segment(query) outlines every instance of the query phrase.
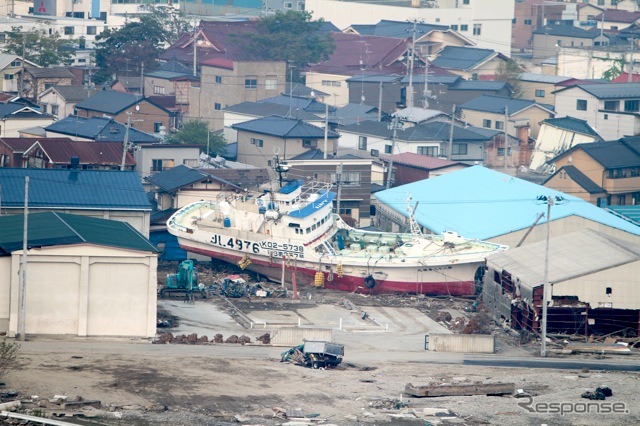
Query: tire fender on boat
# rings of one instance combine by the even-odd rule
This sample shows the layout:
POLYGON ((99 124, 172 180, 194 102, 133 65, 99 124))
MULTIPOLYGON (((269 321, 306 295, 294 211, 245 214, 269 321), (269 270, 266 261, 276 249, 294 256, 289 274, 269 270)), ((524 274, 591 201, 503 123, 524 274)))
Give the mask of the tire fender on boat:
POLYGON ((373 276, 371 275, 367 275, 364 279, 364 284, 366 288, 372 289, 376 284, 376 282, 373 276))

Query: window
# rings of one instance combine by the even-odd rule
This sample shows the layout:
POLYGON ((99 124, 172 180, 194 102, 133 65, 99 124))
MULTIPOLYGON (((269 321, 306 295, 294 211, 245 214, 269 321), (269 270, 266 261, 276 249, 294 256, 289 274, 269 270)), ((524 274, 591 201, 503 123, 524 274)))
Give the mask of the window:
POLYGON ((341 82, 339 81, 323 80, 322 83, 323 86, 340 87, 341 87, 341 82))
POLYGON ((479 36, 480 34, 481 36, 482 24, 474 24, 473 31, 473 35, 479 36))
POLYGON ((22 64, 20 60, 16 60, 11 62, 10 66, 15 67, 21 67, 22 64))
POLYGON ((466 24, 461 24, 460 29, 462 31, 468 31, 468 25, 466 24))
POLYGON ((450 26, 453 31, 458 31, 459 27, 457 24, 452 25, 450 26))
POLYGON ((153 159, 152 162, 152 167, 151 171, 154 172, 158 172, 170 169, 174 167, 174 160, 172 159, 153 159))
POLYGON ((313 148, 317 147, 317 140, 306 140, 306 139, 302 141, 302 146, 306 148, 313 148))
POLYGON ((491 128, 491 120, 489 119, 483 119, 483 123, 482 126, 486 128, 491 128))
POLYGON ((463 0, 463 4, 465 5, 469 5, 470 4, 470 0, 463 0))
POLYGON ((285 2, 284 4, 284 8, 287 9, 292 9, 292 3, 290 2, 285 2))
POLYGON ((375 149, 371 149, 370 154, 370 155, 374 157, 378 157, 379 155, 379 150, 375 149))
POLYGON ((587 100, 578 99, 576 102, 576 109, 582 111, 586 111, 587 109, 587 100))
POLYGON ((41 106, 41 109, 44 114, 47 114, 48 112, 48 104, 43 103, 41 106))
MULTIPOLYGON (((504 151, 505 153, 504 147, 498 147, 497 150, 497 155, 500 156, 504 156, 504 151)), ((507 155, 510 156, 511 154, 511 147, 508 147, 507 150, 507 155)))
POLYGON ((165 94, 165 87, 161 86, 156 86, 154 85, 153 89, 153 93, 156 94, 165 94))
POLYGON ((604 104, 604 110, 611 111, 618 111, 619 105, 619 101, 605 101, 604 104))
POLYGON ((597 5, 600 6, 604 6, 605 4, 605 0, 597 0, 597 5))
POLYGON ((617 197, 618 205, 620 205, 621 206, 626 204, 626 196, 624 195, 618 195, 617 197))
POLYGON ((367 150, 367 137, 363 136, 359 136, 358 147, 359 150, 367 150))
POLYGON ((605 291, 606 295, 610 296, 612 293, 612 288, 610 287, 606 287, 605 291))
POLYGON ((97 31, 97 27, 95 26, 88 26, 87 29, 87 35, 96 35, 97 31))
POLYGON ((539 97, 544 98, 545 96, 545 90, 537 89, 535 91, 535 97, 539 97))
POLYGON ((74 27, 70 26, 66 26, 65 28, 64 26, 64 34, 67 35, 74 35, 74 27))
POLYGON ((52 83, 46 83, 45 82, 44 87, 45 90, 50 88, 54 86, 56 84, 52 83))
POLYGON ((608 120, 609 117, 608 114, 604 114, 603 117, 604 120, 608 120))
POLYGON ((558 39, 556 42, 557 47, 558 46, 562 46, 562 40, 558 39))
POLYGON ((261 139, 251 138, 250 140, 250 144, 254 145, 257 147, 263 147, 264 145, 264 141, 261 139))
POLYGON ((257 87, 257 77, 252 77, 254 76, 250 77, 247 77, 245 80, 245 88, 248 89, 256 89, 257 87))
POLYGON ((58 116, 59 112, 59 106, 57 105, 52 105, 51 108, 51 114, 55 116, 58 116))
POLYGON ((155 133, 159 133, 160 132, 162 127, 163 127, 161 122, 154 122, 154 131, 155 133))
POLYGON ((221 110, 221 104, 216 102, 215 104, 214 102, 214 109, 217 110, 221 110))
POLYGON ((624 111, 627 112, 638 112, 639 110, 640 105, 640 101, 638 100, 625 100, 624 105, 624 111))
POLYGON ((468 148, 467 144, 463 143, 454 143, 452 146, 452 155, 467 155, 468 149, 468 148))
POLYGON ((222 76, 216 75, 215 78, 215 83, 218 84, 222 84, 222 76))
POLYGON ((304 11, 305 9, 305 2, 301 1, 297 3, 298 7, 298 11, 304 11))
POLYGON ((343 171, 342 178, 342 185, 345 186, 360 186, 360 172, 350 172, 344 173, 343 171))
POLYGON ((437 157, 438 155, 438 147, 436 146, 421 146, 417 147, 417 153, 421 155, 424 155, 432 157, 437 157))
POLYGON ((532 20, 530 19, 524 19, 524 25, 528 25, 528 26, 532 25, 532 20))
POLYGON ((14 74, 4 74, 4 79, 7 80, 13 80, 14 78, 14 74))
POLYGON ((504 122, 502 121, 497 121, 496 119, 495 124, 495 129, 502 130, 504 129, 504 122))
POLYGON ((472 73, 471 78, 471 80, 478 80, 478 74, 476 73, 472 73))
POLYGON ((277 76, 267 76, 265 79, 265 89, 268 90, 277 90, 278 86, 278 83, 277 76))
POLYGON ((385 149, 384 150, 385 154, 392 154, 392 145, 385 145, 385 149))

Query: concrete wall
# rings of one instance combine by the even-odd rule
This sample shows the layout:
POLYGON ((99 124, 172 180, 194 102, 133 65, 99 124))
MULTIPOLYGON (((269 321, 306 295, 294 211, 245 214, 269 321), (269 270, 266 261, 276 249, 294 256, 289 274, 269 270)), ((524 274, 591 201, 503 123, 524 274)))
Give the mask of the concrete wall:
MULTIPOLYGON (((90 336, 119 336, 149 338, 155 336, 156 320, 157 270, 157 257, 156 253, 123 250, 86 244, 48 247, 29 250, 26 285, 26 334, 90 336)), ((0 303, 0 330, 13 337, 18 332, 20 279, 19 270, 21 251, 12 252, 10 263, 3 259, 0 266, 9 271, 8 286, 0 283, 0 300, 9 300, 9 309, 6 313, 6 303, 0 303)))
POLYGON ((427 348, 429 351, 450 352, 477 353, 494 353, 495 349, 495 339, 493 335, 438 334, 431 333, 426 335, 428 339, 428 344, 427 348))
POLYGON ((0 331, 4 331, 8 330, 9 322, 10 303, 11 301, 10 297, 11 263, 11 256, 4 256, 0 258, 0 331))

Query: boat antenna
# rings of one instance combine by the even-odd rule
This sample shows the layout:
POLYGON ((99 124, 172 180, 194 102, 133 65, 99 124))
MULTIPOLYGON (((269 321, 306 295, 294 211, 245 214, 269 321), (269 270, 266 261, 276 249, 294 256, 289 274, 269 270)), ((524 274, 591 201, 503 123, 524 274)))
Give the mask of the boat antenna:
POLYGON ((278 178, 281 189, 283 185, 283 181, 287 181, 286 176, 287 172, 290 170, 290 166, 284 161, 280 161, 278 153, 274 157, 274 171, 278 174, 278 178))
POLYGON ((416 222, 415 217, 415 213, 419 204, 419 200, 412 208, 411 206, 412 196, 408 194, 407 201, 407 211, 409 214, 409 219, 410 233, 414 235, 422 236, 422 232, 420 227, 418 223, 416 222))

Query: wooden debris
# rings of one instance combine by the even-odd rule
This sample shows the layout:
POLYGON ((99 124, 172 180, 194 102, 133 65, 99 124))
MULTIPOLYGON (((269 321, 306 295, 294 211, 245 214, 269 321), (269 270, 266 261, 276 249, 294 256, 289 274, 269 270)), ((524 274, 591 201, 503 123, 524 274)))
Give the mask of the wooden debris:
POLYGON ((416 397, 430 397, 453 396, 488 395, 496 395, 513 394, 515 391, 515 383, 491 383, 485 384, 481 383, 473 384, 458 384, 454 385, 450 384, 415 386, 409 383, 405 387, 405 394, 416 397))

